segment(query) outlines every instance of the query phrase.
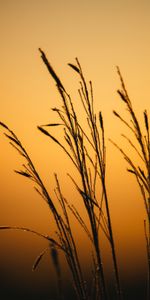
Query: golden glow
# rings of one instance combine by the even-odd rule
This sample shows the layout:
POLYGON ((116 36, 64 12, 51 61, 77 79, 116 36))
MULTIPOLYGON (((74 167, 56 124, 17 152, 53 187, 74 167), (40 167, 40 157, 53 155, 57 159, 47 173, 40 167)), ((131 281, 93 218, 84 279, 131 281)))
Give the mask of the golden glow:
MULTIPOLYGON (((141 1, 96 1, 57 1, 39 0, 21 1, 17 0, 11 1, 0 1, 0 33, 1 39, 0 62, 0 97, 1 101, 0 114, 0 121, 4 122, 13 129, 26 147, 53 196, 55 184, 53 173, 58 173, 65 195, 71 203, 77 202, 77 206, 80 206, 80 199, 76 199, 75 191, 66 174, 67 172, 74 173, 72 166, 58 147, 51 142, 36 129, 37 125, 44 124, 55 121, 55 114, 51 112, 50 108, 61 105, 54 83, 41 60, 38 48, 41 47, 46 53, 48 58, 58 73, 75 102, 79 100, 77 96, 78 78, 66 64, 70 62, 73 63, 76 56, 79 58, 87 79, 93 82, 96 111, 102 110, 103 114, 107 139, 111 138, 121 145, 123 144, 120 135, 125 129, 112 114, 113 109, 124 112, 124 104, 120 102, 116 92, 120 85, 115 66, 119 65, 137 113, 142 122, 142 113, 145 108, 149 109, 150 91, 149 87, 150 69, 150 36, 149 32, 150 24, 150 2, 145 0, 141 1)), ((135 272, 132 264, 141 266, 146 265, 146 256, 143 223, 145 217, 144 206, 137 185, 131 175, 126 173, 127 166, 116 149, 107 141, 107 179, 112 219, 122 277, 135 272)), ((1 192, 0 211, 0 225, 7 224, 31 227, 41 232, 53 233, 53 224, 47 206, 33 190, 32 185, 12 172, 13 169, 20 169, 22 161, 0 133, 1 154, 0 159, 1 170, 0 175, 0 188, 1 192)), ((43 249, 43 245, 41 241, 32 242, 32 238, 24 242, 24 234, 8 233, 0 233, 0 248, 2 253, 0 257, 4 262, 3 269, 7 263, 7 259, 5 255, 5 248, 9 238, 9 247, 16 241, 15 253, 10 256, 18 256, 18 244, 20 240, 22 244, 20 251, 24 250, 28 254, 21 266, 23 267, 28 259, 31 263, 30 249, 33 257, 43 249)), ((88 256, 84 249, 86 242, 79 231, 77 235, 81 245, 81 256, 86 260, 88 256)), ((82 108, 77 105, 78 112, 82 108)))

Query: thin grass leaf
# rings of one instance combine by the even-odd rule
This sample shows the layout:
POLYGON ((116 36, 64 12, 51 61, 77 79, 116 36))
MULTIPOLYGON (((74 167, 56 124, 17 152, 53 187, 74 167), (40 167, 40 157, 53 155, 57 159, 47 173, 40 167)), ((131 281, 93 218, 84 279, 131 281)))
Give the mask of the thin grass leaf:
POLYGON ((104 131, 103 120, 102 114, 103 113, 99 112, 99 118, 100 124, 102 131, 104 131))
POLYGON ((36 175, 34 174, 32 166, 28 163, 26 164, 28 165, 22 164, 22 165, 26 171, 28 173, 33 177, 36 175))
POLYGON ((121 152, 124 157, 124 158, 131 167, 135 172, 136 177, 138 181, 139 184, 139 180, 142 182, 147 191, 149 191, 149 187, 147 181, 143 179, 143 177, 140 172, 139 172, 137 168, 132 161, 128 155, 115 143, 110 139, 109 139, 112 144, 121 152))
POLYGON ((84 99, 84 97, 82 89, 78 89, 78 91, 82 104, 85 111, 88 116, 89 113, 86 106, 84 99))
POLYGON ((26 172, 24 171, 20 171, 14 170, 14 172, 26 177, 31 178, 32 176, 26 172))
POLYGON ((125 94, 127 102, 130 107, 131 103, 131 102, 128 95, 125 85, 122 75, 118 66, 117 67, 117 72, 119 76, 121 82, 122 88, 125 94))
POLYGON ((60 142, 47 131, 41 127, 39 126, 36 127, 41 131, 41 132, 49 137, 54 141, 61 146, 62 146, 60 142))
POLYGON ((22 151, 11 142, 10 141, 10 145, 18 151, 21 156, 25 157, 24 153, 22 152, 24 151, 22 151))
POLYGON ((12 141, 19 146, 20 146, 20 142, 14 138, 9 135, 5 133, 4 133, 6 137, 12 141))
POLYGON ((47 247, 46 249, 39 254, 35 260, 35 261, 32 267, 32 271, 35 271, 35 268, 36 270, 41 260, 48 249, 47 247))
POLYGON ((144 112, 144 118, 146 130, 149 131, 149 127, 148 116, 146 109, 144 112))
POLYGON ((0 122, 0 126, 4 127, 5 129, 9 130, 9 128, 2 122, 0 122))
POLYGON ((144 200, 145 209, 146 209, 147 216, 149 219, 149 214, 150 212, 149 207, 149 203, 148 203, 146 195, 145 190, 142 184, 141 185, 139 181, 137 177, 137 181, 140 187, 141 192, 144 200))
POLYGON ((91 200, 91 196, 90 198, 86 193, 79 189, 80 194, 81 194, 84 199, 84 200, 88 200, 89 201, 96 206, 99 207, 97 203, 92 199, 91 200))
POLYGON ((121 136, 127 140, 132 147, 137 153, 139 157, 140 157, 143 162, 144 162, 144 160, 142 156, 138 150, 132 142, 126 135, 122 134, 121 136))
POLYGON ((138 168, 139 170, 144 179, 147 181, 147 179, 143 170, 139 167, 138 168))
POLYGON ((130 130, 134 133, 134 136, 136 134, 134 129, 120 116, 116 111, 113 111, 114 115, 120 119, 130 130))
POLYGON ((25 227, 13 226, 2 225, 1 227, 0 225, 0 230, 17 230, 27 232, 33 233, 34 234, 47 240, 52 243, 57 247, 62 250, 65 251, 65 250, 57 241, 52 238, 51 239, 48 235, 42 234, 38 232, 31 229, 25 227))
POLYGON ((126 103, 128 103, 126 97, 123 93, 122 91, 118 90, 117 91, 117 92, 120 96, 122 100, 126 103))
POLYGON ((69 204, 66 199, 64 199, 66 203, 67 206, 75 217, 86 232, 90 238, 91 241, 93 242, 92 238, 88 229, 86 225, 85 224, 85 223, 82 218, 78 211, 75 207, 74 205, 69 205, 69 204))
POLYGON ((93 88, 92 82, 90 79, 89 83, 90 85, 91 99, 91 110, 93 116, 94 113, 94 101, 93 88))
POLYGON ((136 172, 131 169, 127 169, 127 171, 134 174, 135 176, 136 174, 136 172))
POLYGON ((96 218, 98 225, 97 227, 99 228, 100 227, 105 235, 109 242, 111 243, 111 240, 109 234, 108 226, 107 226, 103 217, 104 216, 101 216, 101 220, 100 221, 96 215, 96 218), (102 222, 103 220, 103 224, 102 222))
POLYGON ((71 180, 75 186, 78 191, 80 190, 79 186, 78 185, 71 175, 68 173, 67 174, 68 176, 71 180))
POLYGON ((45 196, 44 198, 44 196, 39 190, 37 187, 34 187, 35 191, 45 200, 47 201, 45 202, 48 202, 46 198, 45 196))
POLYGON ((46 130, 39 126, 36 127, 43 133, 49 137, 63 149, 68 156, 69 156, 73 163, 76 167, 78 170, 78 167, 76 163, 73 159, 70 154, 62 144, 54 137, 46 131, 46 130))
POLYGON ((46 240, 50 240, 50 241, 54 242, 54 240, 48 237, 50 236, 46 235, 45 235, 37 232, 31 229, 25 227, 13 226, 2 225, 1 227, 0 225, 0 230, 19 230, 27 232, 30 232, 35 234, 46 239, 46 240))
POLYGON ((114 115, 119 118, 120 118, 120 116, 114 109, 113 111, 114 115))
POLYGON ((43 128, 39 126, 36 127, 44 134, 48 136, 50 136, 49 132, 47 131, 43 128))
POLYGON ((59 109, 55 107, 56 108, 51 108, 52 111, 59 112, 61 110, 59 109))
POLYGON ((64 125, 60 123, 51 123, 49 124, 42 125, 40 126, 45 126, 50 127, 64 125))
POLYGON ((41 49, 40 47, 39 50, 41 53, 41 57, 43 61, 47 67, 48 70, 51 75, 57 84, 59 88, 60 87, 62 90, 66 91, 65 90, 60 80, 56 74, 54 70, 47 59, 47 58, 45 54, 41 49))
POLYGON ((69 66, 78 73, 80 74, 80 71, 78 67, 73 64, 69 63, 68 64, 69 66))

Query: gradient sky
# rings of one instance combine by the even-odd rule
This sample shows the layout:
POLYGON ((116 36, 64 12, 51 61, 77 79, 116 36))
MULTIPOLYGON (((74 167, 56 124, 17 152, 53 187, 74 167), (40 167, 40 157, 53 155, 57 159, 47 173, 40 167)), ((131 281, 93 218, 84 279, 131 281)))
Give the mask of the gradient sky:
MULTIPOLYGON (((60 104, 55 86, 40 58, 39 46, 45 51, 49 60, 61 78, 70 94, 77 95, 78 79, 66 64, 74 62, 75 57, 79 58, 87 80, 92 80, 94 89, 96 111, 102 110, 105 123, 106 135, 123 145, 120 136, 124 129, 112 115, 113 108, 124 114, 124 108, 116 92, 120 85, 116 69, 116 64, 120 67, 136 111, 140 119, 145 108, 149 111, 150 87, 150 0, 116 0, 110 1, 92 0, 73 1, 65 0, 61 1, 43 0, 0 0, 0 34, 1 38, 0 57, 0 97, 1 101, 0 120, 10 126, 22 140, 49 188, 52 194, 55 183, 53 177, 55 171, 59 174, 65 193, 73 199, 74 191, 71 185, 68 186, 67 169, 71 168, 70 164, 65 159, 65 171, 64 167, 64 154, 37 131, 36 126, 56 120, 50 109, 60 104)), ((145 274, 146 259, 143 229, 144 209, 140 194, 134 179, 126 171, 126 164, 111 144, 107 143, 108 150, 107 159, 107 178, 113 222, 120 262, 120 267, 122 274, 129 274, 126 277, 136 280, 140 273, 145 274)), ((5 138, 0 134, 1 153, 0 158, 1 169, 0 174, 0 187, 1 191, 0 206, 0 224, 4 224, 29 226, 42 232, 54 231, 46 206, 38 196, 32 190, 32 185, 13 173, 12 169, 20 169, 21 161, 17 154, 8 144, 5 138)), ((4 274, 13 273, 14 264, 10 257, 8 261, 9 250, 17 258, 24 249, 27 253, 24 263, 20 258, 20 268, 26 264, 29 269, 32 259, 42 250, 41 241, 27 237, 19 233, 4 233, 0 233, 1 262, 4 274)), ((19 272, 15 277, 19 280, 19 272)), ((36 286, 36 280, 32 278, 36 286)))

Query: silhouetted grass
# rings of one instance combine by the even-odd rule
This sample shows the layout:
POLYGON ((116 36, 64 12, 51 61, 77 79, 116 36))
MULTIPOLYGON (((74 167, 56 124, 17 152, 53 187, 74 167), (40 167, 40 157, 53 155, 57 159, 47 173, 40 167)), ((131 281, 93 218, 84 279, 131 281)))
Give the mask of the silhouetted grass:
POLYGON ((138 184, 139 185, 143 200, 147 217, 147 220, 144 220, 144 228, 146 244, 147 251, 148 265, 148 269, 147 292, 147 300, 150 296, 150 143, 149 120, 146 109, 143 114, 143 119, 145 127, 145 132, 142 131, 140 123, 136 115, 132 104, 127 92, 124 81, 120 72, 119 68, 117 67, 118 74, 121 82, 121 87, 122 89, 118 91, 120 98, 124 103, 129 115, 129 119, 127 120, 123 119, 118 112, 114 111, 114 115, 129 129, 129 134, 132 133, 133 140, 127 136, 122 134, 122 135, 126 140, 130 148, 134 150, 138 156, 140 160, 140 165, 137 165, 129 155, 120 147, 115 143, 111 141, 119 150, 122 154, 124 158, 127 162, 130 167, 126 170, 134 175, 138 184))
MULTIPOLYGON (((68 64, 79 77, 80 87, 78 91, 79 97, 83 107, 86 125, 84 129, 79 120, 79 116, 76 112, 72 99, 61 81, 49 62, 44 52, 39 48, 42 59, 50 74, 54 80, 61 100, 62 105, 52 109, 59 119, 58 123, 52 123, 44 125, 38 126, 38 130, 48 138, 54 142, 65 152, 80 176, 80 183, 68 173, 68 175, 75 186, 78 193, 81 198, 89 220, 89 225, 84 222, 81 212, 64 197, 57 174, 55 174, 56 187, 55 193, 61 208, 56 208, 55 202, 48 192, 28 153, 14 132, 8 126, 1 122, 0 125, 5 129, 5 135, 8 139, 10 143, 19 153, 23 158, 25 162, 22 166, 22 170, 15 170, 18 174, 27 178, 33 182, 36 190, 48 205, 53 217, 56 227, 57 234, 55 239, 43 234, 37 233, 31 229, 20 227, 1 226, 0 229, 15 229, 29 231, 42 237, 47 239, 48 243, 48 247, 41 252, 37 257, 33 265, 33 270, 36 269, 47 250, 50 250, 52 259, 56 272, 58 280, 59 299, 63 299, 62 276, 58 254, 58 250, 64 253, 70 271, 72 275, 72 283, 78 300, 108 300, 108 294, 106 281, 105 268, 102 257, 102 244, 101 233, 102 231, 111 249, 114 271, 116 300, 122 300, 122 295, 116 253, 109 206, 106 183, 106 152, 104 123, 102 113, 97 116, 94 110, 94 100, 92 82, 87 83, 84 76, 81 66, 78 60, 73 64, 68 64), (82 261, 79 260, 79 255, 68 212, 71 212, 86 234, 91 243, 93 261, 91 285, 88 289, 83 273, 82 261), (49 132, 52 126, 57 131, 57 127, 61 128, 64 135, 63 143, 49 132)), ((144 163, 147 171, 146 175, 142 167, 136 167, 134 163, 125 153, 124 151, 113 142, 123 155, 130 165, 129 171, 135 175, 141 190, 149 221, 150 209, 150 187, 149 183, 150 175, 150 155, 149 132, 149 125, 147 111, 144 112, 144 116, 146 131, 146 137, 143 136, 141 130, 125 88, 122 77, 118 68, 123 91, 118 91, 121 98, 126 105, 132 118, 132 126, 117 113, 113 112, 134 134, 140 146, 140 150, 138 150, 132 141, 127 136, 126 139, 139 155, 144 163)), ((149 232, 145 224, 145 235, 147 243, 147 253, 149 259, 149 232)), ((88 252, 91 253, 91 248, 88 252)))

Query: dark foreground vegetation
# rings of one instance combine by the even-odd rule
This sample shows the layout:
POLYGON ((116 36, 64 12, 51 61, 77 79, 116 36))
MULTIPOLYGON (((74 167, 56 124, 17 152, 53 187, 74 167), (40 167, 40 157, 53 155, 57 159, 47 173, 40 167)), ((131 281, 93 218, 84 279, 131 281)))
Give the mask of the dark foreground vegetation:
MULTIPOLYGON (((6 230, 11 229, 27 231, 31 232, 47 240, 47 248, 42 251, 36 259, 33 265, 33 270, 36 269, 45 253, 49 250, 54 265, 57 276, 58 294, 57 299, 61 300, 66 299, 66 295, 63 284, 63 272, 59 258, 60 251, 65 256, 67 264, 69 268, 72 280, 72 297, 79 300, 103 300, 112 299, 107 283, 101 248, 103 240, 101 236, 105 237, 110 248, 113 266, 113 275, 115 283, 113 287, 113 297, 117 300, 128 299, 122 290, 119 271, 110 209, 106 183, 106 150, 104 120, 101 111, 97 116, 94 109, 94 100, 92 82, 86 82, 79 60, 77 58, 75 64, 69 64, 70 68, 79 75, 79 86, 78 95, 84 110, 85 126, 84 128, 77 113, 72 99, 54 70, 50 64, 44 52, 39 49, 43 61, 49 73, 54 80, 61 100, 62 106, 51 108, 56 115, 59 122, 38 126, 38 130, 53 142, 57 144, 66 154, 79 175, 80 181, 68 174, 78 193, 82 200, 88 219, 88 224, 86 224, 82 215, 82 211, 78 211, 75 204, 70 203, 63 195, 60 182, 56 173, 55 176, 56 186, 55 190, 56 198, 52 198, 43 182, 34 164, 24 146, 14 132, 5 124, 1 122, 0 124, 11 145, 17 150, 22 157, 23 161, 22 169, 14 171, 27 178, 33 182, 36 191, 47 203, 52 214, 56 229, 56 238, 36 232, 31 229, 15 226, 13 227, 1 225, 0 230, 6 230), (86 234, 91 244, 90 250, 92 262, 91 276, 87 284, 80 257, 73 232, 70 217, 70 212, 86 234), (52 127, 63 132, 63 142, 55 137, 51 132, 52 127), (56 204, 56 199, 59 205, 56 204)), ((121 74, 119 68, 117 70, 121 84, 121 88, 118 92, 120 98, 128 112, 129 116, 129 120, 125 120, 118 112, 114 111, 114 115, 129 129, 129 135, 124 137, 129 145, 136 153, 140 157, 141 165, 137 165, 128 155, 124 150, 113 141, 111 141, 119 150, 128 164, 128 172, 134 176, 140 188, 141 194, 145 208, 147 217, 144 221, 145 239, 147 247, 147 263, 148 267, 146 288, 146 292, 141 299, 149 300, 150 246, 150 149, 149 121, 146 109, 143 114, 145 127, 145 131, 142 132, 141 127, 134 111, 121 74), (132 133, 133 141, 130 137, 132 133)))

